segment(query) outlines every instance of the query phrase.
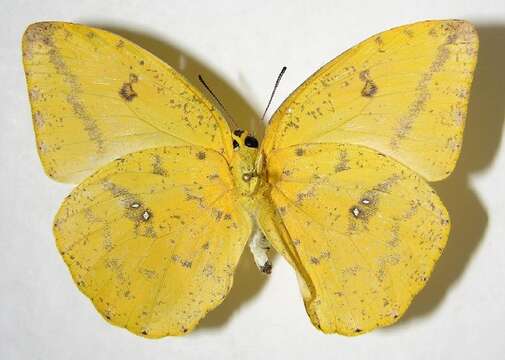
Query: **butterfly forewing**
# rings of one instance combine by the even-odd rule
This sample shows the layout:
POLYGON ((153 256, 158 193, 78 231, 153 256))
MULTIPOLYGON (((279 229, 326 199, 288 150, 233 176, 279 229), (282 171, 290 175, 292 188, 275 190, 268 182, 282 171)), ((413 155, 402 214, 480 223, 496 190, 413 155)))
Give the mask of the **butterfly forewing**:
POLYGON ((54 179, 65 182, 78 182, 111 160, 131 152, 147 148, 166 145, 196 145, 215 150, 227 156, 231 154, 230 132, 226 123, 205 98, 177 72, 154 56, 126 39, 106 31, 82 25, 58 22, 44 22, 30 25, 23 36, 23 59, 32 109, 34 127, 39 154, 45 170, 54 179))
POLYGON ((477 57, 478 41, 476 31, 470 23, 464 21, 450 20, 446 21, 425 21, 393 29, 371 37, 328 63, 306 81, 287 99, 273 116, 263 144, 263 152, 267 154, 276 149, 304 143, 347 143, 358 144, 373 148, 403 163, 430 181, 441 180, 452 172, 460 151, 470 89, 477 57))

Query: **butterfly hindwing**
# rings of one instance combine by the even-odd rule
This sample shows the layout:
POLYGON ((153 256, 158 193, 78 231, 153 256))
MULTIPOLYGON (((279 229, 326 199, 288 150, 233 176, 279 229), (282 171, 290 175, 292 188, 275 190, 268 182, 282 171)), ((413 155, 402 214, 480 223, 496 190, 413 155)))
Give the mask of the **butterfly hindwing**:
POLYGON ((30 25, 23 36, 23 59, 32 109, 33 121, 40 158, 47 174, 59 181, 76 183, 113 159, 128 153, 146 148, 169 145, 175 146, 192 144, 215 150, 227 156, 231 154, 230 131, 225 121, 206 99, 178 73, 153 55, 120 36, 98 29, 82 25, 59 22, 43 22, 30 25))
POLYGON ((294 265, 300 277, 306 307, 313 323, 325 332, 336 332, 347 335, 354 335, 393 323, 402 315, 415 295, 425 284, 446 243, 450 226, 447 212, 440 200, 428 184, 418 175, 398 162, 370 149, 356 145, 313 144, 294 146, 276 151, 270 158, 268 164, 269 181, 272 187, 270 198, 283 223, 277 225, 281 239, 272 242, 294 265))
POLYGON ((374 36, 347 51, 327 64, 314 74, 289 96, 274 115, 266 132, 263 148, 265 154, 280 148, 307 143, 349 143, 362 145, 373 148, 401 162, 431 181, 443 179, 452 171, 460 152, 471 82, 477 58, 478 40, 475 29, 466 21, 448 20, 444 21, 427 21, 399 27, 374 36))
POLYGON ((88 178, 75 189, 64 202, 55 218, 54 231, 58 248, 62 254, 80 290, 90 298, 99 312, 113 324, 124 327, 137 334, 149 337, 180 335, 192 330, 206 313, 221 303, 231 286, 233 272, 251 231, 251 220, 236 203, 227 163, 218 152, 198 147, 163 147, 133 153, 112 162, 88 178))

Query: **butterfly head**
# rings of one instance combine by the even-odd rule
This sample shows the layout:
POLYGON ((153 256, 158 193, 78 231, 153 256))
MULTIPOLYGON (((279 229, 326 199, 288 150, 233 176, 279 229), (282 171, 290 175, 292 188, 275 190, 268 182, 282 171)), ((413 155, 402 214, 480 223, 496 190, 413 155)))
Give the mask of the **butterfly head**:
POLYGON ((257 139, 246 131, 241 129, 237 129, 233 131, 232 137, 233 147, 234 151, 240 151, 243 149, 256 153, 257 149, 258 149, 259 143, 257 139))

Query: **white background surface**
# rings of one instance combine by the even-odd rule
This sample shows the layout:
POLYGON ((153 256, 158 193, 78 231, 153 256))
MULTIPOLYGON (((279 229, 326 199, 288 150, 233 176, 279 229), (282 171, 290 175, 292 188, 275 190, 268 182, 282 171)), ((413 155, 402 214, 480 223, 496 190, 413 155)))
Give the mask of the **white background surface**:
POLYGON ((193 1, 11 1, 1 0, 0 23, 0 223, 0 359, 371 359, 503 359, 505 351, 504 325, 505 317, 505 148, 502 140, 505 109, 505 1, 339 1, 277 1, 218 1, 199 2, 193 1), (452 217, 453 230, 447 249, 426 288, 416 299, 406 315, 397 325, 355 338, 324 335, 312 327, 305 313, 293 272, 279 256, 274 260, 274 272, 268 279, 256 271, 247 252, 243 258, 230 295, 221 306, 207 317, 195 332, 186 337, 147 340, 107 324, 75 286, 55 247, 51 232, 52 219, 61 201, 71 188, 46 178, 37 158, 21 62, 20 42, 22 33, 29 23, 44 20, 62 20, 90 24, 117 32, 156 54, 194 82, 200 72, 242 125, 250 129, 263 110, 276 75, 283 65, 289 66, 274 103, 273 109, 300 83, 316 69, 342 51, 373 34, 401 24, 432 18, 462 18, 474 21, 480 33, 481 48, 462 156, 455 172, 450 178, 436 186, 452 217))

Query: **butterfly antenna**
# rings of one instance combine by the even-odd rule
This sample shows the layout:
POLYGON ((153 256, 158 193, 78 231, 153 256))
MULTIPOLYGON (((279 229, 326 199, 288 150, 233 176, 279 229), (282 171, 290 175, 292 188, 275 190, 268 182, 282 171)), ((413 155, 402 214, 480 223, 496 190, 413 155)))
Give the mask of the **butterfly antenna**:
POLYGON ((214 99, 219 105, 228 118, 229 118, 235 127, 235 128, 239 128, 238 127, 236 123, 233 118, 218 98, 213 92, 210 88, 206 83, 201 75, 199 73, 198 78, 199 80, 210 94, 211 94, 214 99))
POLYGON ((287 68, 288 67, 284 66, 279 74, 275 83, 274 87, 267 105, 265 110, 261 119, 261 121, 263 121, 270 106, 276 91, 278 87, 282 77, 284 74, 287 68))

